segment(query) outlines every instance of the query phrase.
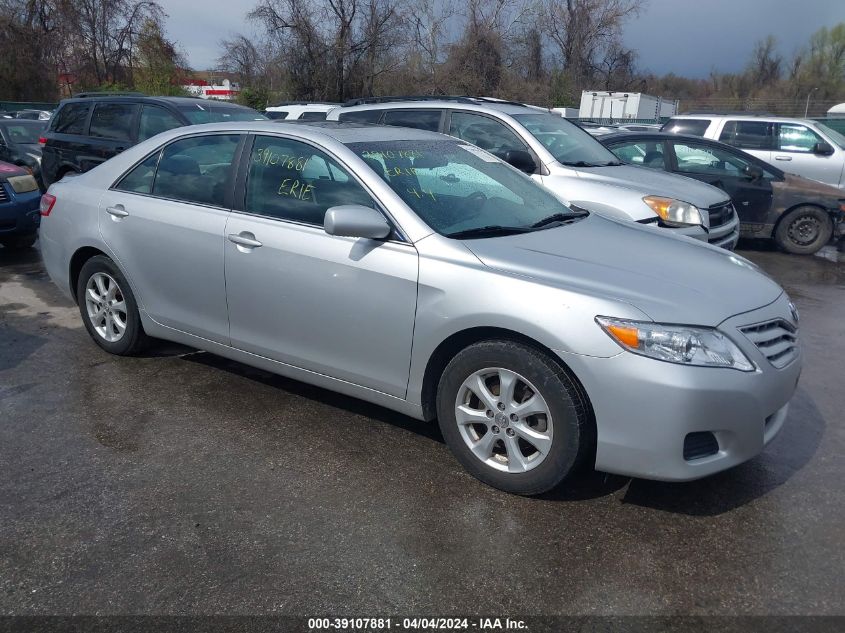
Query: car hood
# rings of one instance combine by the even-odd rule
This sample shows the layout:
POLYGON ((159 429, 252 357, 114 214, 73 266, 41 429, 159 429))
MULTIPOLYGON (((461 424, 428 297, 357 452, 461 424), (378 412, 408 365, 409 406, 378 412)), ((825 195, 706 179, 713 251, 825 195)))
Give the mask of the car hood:
POLYGON ((599 167, 578 169, 579 178, 589 179, 635 190, 643 195, 655 195, 675 198, 693 204, 702 209, 728 201, 730 197, 720 189, 693 179, 649 168, 626 165, 599 167))
POLYGON ((29 173, 22 168, 12 164, 4 162, 0 162, 0 180, 5 181, 8 177, 27 175, 29 173))
POLYGON ((555 228, 503 237, 463 241, 485 266, 588 294, 629 303, 657 322, 715 326, 731 316, 767 305, 777 299, 783 292, 781 287, 749 261, 732 253, 683 236, 674 236, 663 230, 626 223, 593 214, 583 220, 555 228))
POLYGON ((789 193, 800 193, 809 194, 822 198, 830 198, 831 204, 840 199, 845 199, 845 192, 838 188, 828 184, 793 174, 785 173, 782 182, 775 181, 771 184, 775 190, 782 189, 789 193))

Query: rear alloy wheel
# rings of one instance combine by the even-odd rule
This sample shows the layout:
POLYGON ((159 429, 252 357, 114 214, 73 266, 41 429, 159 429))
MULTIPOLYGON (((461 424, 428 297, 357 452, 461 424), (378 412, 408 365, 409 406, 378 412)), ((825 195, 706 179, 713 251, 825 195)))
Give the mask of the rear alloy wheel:
POLYGON ((77 288, 77 296, 79 307, 86 329, 97 344, 110 353, 120 355, 132 355, 144 349, 148 341, 142 327, 136 302, 127 281, 120 271, 110 259, 104 256, 95 256, 84 264, 80 273, 77 288))
POLYGON ((477 343, 459 352, 443 372, 438 388, 438 417, 441 430, 451 450, 466 469, 483 482, 509 492, 527 495, 539 494, 553 488, 582 463, 593 448, 594 433, 588 405, 582 390, 557 363, 539 350, 513 341, 495 340, 477 343))
POLYGON ((816 207, 805 206, 792 210, 781 219, 775 232, 775 239, 779 246, 791 254, 812 254, 816 252, 829 242, 833 232, 833 223, 828 213, 816 207))

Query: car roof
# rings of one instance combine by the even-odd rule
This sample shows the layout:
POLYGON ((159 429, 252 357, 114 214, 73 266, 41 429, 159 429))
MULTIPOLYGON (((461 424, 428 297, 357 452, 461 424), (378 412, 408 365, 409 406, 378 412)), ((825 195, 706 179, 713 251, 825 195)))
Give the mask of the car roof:
POLYGON ((694 114, 672 115, 671 120, 680 119, 720 119, 743 120, 755 121, 778 122, 783 122, 787 123, 794 122, 808 123, 812 124, 814 121, 800 117, 786 117, 763 114, 734 114, 702 113, 700 114, 694 114))
POLYGON ((204 132, 222 131, 275 132, 288 132, 296 134, 309 133, 330 138, 342 143, 366 142, 400 140, 446 140, 456 142, 461 142, 450 136, 418 129, 360 123, 352 123, 332 121, 311 121, 307 122, 276 120, 254 121, 214 123, 188 126, 171 130, 171 132, 181 131, 192 134, 204 132))
POLYGON ((224 101, 204 99, 197 97, 179 97, 157 96, 135 95, 126 95, 116 94, 115 96, 101 95, 86 97, 75 97, 63 100, 61 104, 70 103, 94 103, 102 101, 123 102, 133 102, 169 103, 177 106, 204 105, 208 107, 219 108, 250 109, 242 105, 230 102, 224 101))
POLYGON ((534 107, 504 102, 494 102, 488 101, 475 103, 470 101, 442 100, 397 100, 388 102, 345 106, 338 106, 339 113, 358 111, 404 109, 449 109, 475 111, 485 113, 497 112, 510 115, 521 114, 540 114, 548 111, 534 107))

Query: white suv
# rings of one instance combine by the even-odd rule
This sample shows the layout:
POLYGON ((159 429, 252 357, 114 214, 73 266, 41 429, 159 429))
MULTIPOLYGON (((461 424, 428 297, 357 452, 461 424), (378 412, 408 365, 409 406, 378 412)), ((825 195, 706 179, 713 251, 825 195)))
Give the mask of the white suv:
POLYGON ((329 113, 327 120, 354 123, 372 123, 421 129, 448 134, 480 147, 526 173, 572 205, 614 218, 665 227, 674 233, 692 237, 732 251, 739 237, 739 221, 729 196, 718 188, 684 177, 621 163, 609 150, 578 126, 547 110, 522 104, 481 97, 412 98, 400 97, 382 97, 362 100, 336 108, 329 113))
POLYGON ((267 107, 264 113, 270 120, 283 120, 320 121, 325 120, 328 112, 337 107, 338 103, 306 102, 285 102, 273 106, 267 107))
POLYGON ((774 117, 755 115, 729 115, 691 114, 672 117, 660 130, 666 132, 696 135, 730 144, 788 172, 845 189, 845 136, 820 122, 804 119, 774 117))

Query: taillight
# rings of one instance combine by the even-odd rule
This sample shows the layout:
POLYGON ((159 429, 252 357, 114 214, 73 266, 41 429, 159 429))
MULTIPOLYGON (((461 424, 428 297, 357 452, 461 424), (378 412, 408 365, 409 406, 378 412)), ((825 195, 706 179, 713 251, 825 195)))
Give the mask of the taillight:
POLYGON ((56 196, 46 193, 41 196, 40 202, 40 215, 45 217, 50 215, 51 212, 56 201, 56 196))
POLYGON ((42 136, 38 138, 38 144, 43 147, 46 145, 46 138, 42 136))

